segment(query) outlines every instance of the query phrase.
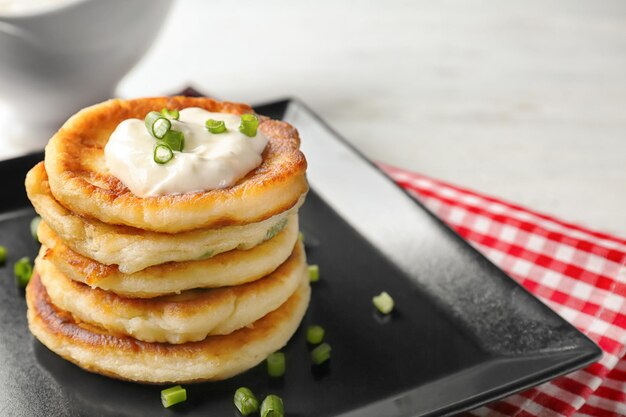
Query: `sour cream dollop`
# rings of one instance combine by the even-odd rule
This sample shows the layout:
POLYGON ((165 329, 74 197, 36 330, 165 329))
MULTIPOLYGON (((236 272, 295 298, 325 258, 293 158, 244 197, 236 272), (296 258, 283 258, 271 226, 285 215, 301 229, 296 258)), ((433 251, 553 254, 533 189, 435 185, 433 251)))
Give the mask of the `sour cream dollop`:
POLYGON ((209 112, 200 108, 187 108, 180 111, 179 120, 171 120, 171 129, 183 132, 185 137, 183 152, 174 151, 174 158, 165 164, 158 164, 153 160, 153 155, 156 139, 149 134, 142 119, 128 119, 121 122, 112 133, 104 150, 106 165, 112 175, 118 178, 137 196, 144 197, 189 193, 229 187, 261 164, 263 151, 269 141, 259 129, 255 137, 249 137, 239 132, 240 117, 232 114, 209 112), (204 125, 208 119, 225 121, 227 131, 219 134, 211 134, 204 125))

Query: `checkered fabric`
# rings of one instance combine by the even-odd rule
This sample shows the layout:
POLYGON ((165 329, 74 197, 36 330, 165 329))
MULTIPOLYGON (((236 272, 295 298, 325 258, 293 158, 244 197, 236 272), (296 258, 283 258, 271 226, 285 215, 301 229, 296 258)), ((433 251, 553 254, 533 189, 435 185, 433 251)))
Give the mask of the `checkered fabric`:
POLYGON ((473 411, 470 415, 483 416, 626 416, 626 240, 564 222, 543 214, 434 179, 381 164, 385 172, 487 257, 550 307, 596 342, 605 353, 600 361, 584 369, 556 379, 529 390, 473 411))

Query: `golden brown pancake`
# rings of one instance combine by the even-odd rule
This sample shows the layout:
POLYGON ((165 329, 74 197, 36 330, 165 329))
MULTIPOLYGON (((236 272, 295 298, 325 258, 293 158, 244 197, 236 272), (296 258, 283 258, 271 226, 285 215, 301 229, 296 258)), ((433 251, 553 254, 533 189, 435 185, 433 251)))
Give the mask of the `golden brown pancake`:
POLYGON ((287 227, 275 237, 249 250, 235 250, 223 253, 207 259, 187 262, 173 262, 153 266, 131 274, 123 274, 116 265, 104 265, 73 251, 66 246, 44 222, 40 223, 38 235, 42 245, 40 253, 70 279, 87 284, 94 288, 101 288, 127 297, 150 298, 197 288, 211 288, 238 285, 256 280, 270 273, 280 266, 291 254, 298 239, 298 216, 291 216, 287 227))
POLYGON ((250 283, 232 287, 225 287, 209 290, 191 290, 178 294, 149 299, 126 298, 107 291, 91 288, 68 278, 48 261, 40 256, 36 259, 36 269, 52 303, 57 307, 70 313, 78 320, 101 327, 114 334, 127 335, 146 342, 166 342, 175 344, 203 340, 209 335, 224 335, 251 324, 282 305, 296 290, 301 282, 308 278, 304 253, 301 243, 297 243, 292 255, 276 271, 265 277, 250 283))
POLYGON ((297 130, 285 122, 261 118, 258 129, 269 138, 261 165, 231 187, 194 193, 141 198, 135 195, 117 178, 107 171, 103 150, 110 135, 121 121, 131 118, 143 119, 149 111, 159 111, 163 108, 178 109, 198 107, 214 112, 225 112, 239 115, 253 111, 248 105, 220 102, 207 98, 173 97, 159 97, 128 100, 110 100, 84 109, 71 117, 51 139, 46 148, 45 165, 53 195, 63 206, 80 215, 96 218, 105 223, 126 225, 156 232, 176 233, 202 228, 215 228, 259 222, 292 208, 308 188, 305 176, 306 161, 299 149, 300 141, 297 130))
POLYGON ((74 251, 105 265, 118 265, 121 272, 129 274, 153 265, 194 260, 236 249, 249 249, 276 235, 290 215, 295 214, 304 199, 304 194, 293 208, 263 221, 240 226, 233 226, 217 229, 203 229, 177 234, 157 233, 131 227, 107 224, 95 219, 82 217, 65 208, 55 199, 50 190, 44 164, 40 163, 30 170, 26 178, 27 193, 37 212, 62 241, 74 251))
POLYGON ((251 325, 224 336, 210 336, 202 341, 182 344, 152 343, 139 341, 130 337, 110 334, 98 327, 77 321, 72 315, 59 309, 52 304, 36 272, 26 290, 29 326, 34 336, 55 353, 87 370, 120 379, 151 383, 183 383, 225 379, 250 369, 265 359, 269 354, 282 348, 295 332, 304 314, 310 298, 310 288, 307 280, 303 281, 298 290, 280 307, 251 325))

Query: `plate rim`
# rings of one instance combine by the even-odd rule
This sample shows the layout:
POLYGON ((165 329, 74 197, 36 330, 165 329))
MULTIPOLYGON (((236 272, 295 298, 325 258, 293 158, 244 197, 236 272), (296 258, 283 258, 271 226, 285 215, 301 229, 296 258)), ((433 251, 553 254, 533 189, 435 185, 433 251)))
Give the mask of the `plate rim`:
MULTIPOLYGON (((399 190, 413 202, 416 208, 420 209, 429 215, 431 219, 448 230, 467 249, 478 255, 481 259, 497 268, 507 280, 517 288, 528 294, 538 303, 538 307, 544 309, 564 323, 584 341, 586 345, 579 345, 563 356, 572 356, 570 359, 543 371, 512 382, 506 386, 498 387, 475 396, 454 403, 425 415, 451 415, 471 410, 537 386, 581 369, 600 360, 604 352, 593 340, 562 317, 536 296, 496 265, 483 254, 471 245, 441 219, 397 183, 373 161, 366 156, 348 140, 329 124, 305 102, 297 97, 292 96, 252 105, 254 109, 272 106, 282 106, 285 113, 291 104, 298 106, 304 110, 329 132, 334 138, 345 146, 372 169, 387 180, 387 185, 399 190), (572 355, 575 351, 580 353, 576 356, 572 355)), ((418 389, 409 389, 404 394, 410 394, 418 389)), ((395 264, 395 262, 383 253, 388 260, 395 264)), ((376 247, 375 243, 363 236, 367 240, 376 247)), ((500 359, 506 361, 506 357, 500 359)))
MULTIPOLYGON (((547 371, 527 377, 523 380, 516 380, 504 386, 498 387, 469 398, 462 399, 425 415, 448 415, 468 411, 533 387, 582 368, 599 360, 602 356, 603 352, 596 343, 553 310, 507 274, 503 274, 517 287, 529 295, 578 335, 585 339, 588 344, 579 346, 570 352, 580 351, 579 355, 570 359, 547 371)), ((400 191, 412 201, 417 209, 421 210, 428 214, 433 220, 447 229, 469 250, 477 254, 485 261, 500 269, 484 255, 476 249, 408 192, 389 177, 381 168, 368 158, 349 141, 340 134, 302 100, 295 97, 287 97, 255 104, 253 108, 262 108, 271 106, 283 108, 283 116, 290 105, 296 105, 303 109, 330 133, 334 139, 346 146, 353 154, 386 179, 387 185, 391 186, 400 191)), ((6 171, 11 167, 19 167, 37 158, 43 159, 43 151, 29 153, 18 157, 0 161, 0 172, 6 171)), ((30 206, 12 203, 7 208, 4 204, 0 204, 0 214, 23 209, 30 206)), ((408 395, 420 388, 416 387, 399 395, 408 395)), ((375 243, 363 236, 367 240, 377 248, 375 243)), ((376 402, 389 401, 388 397, 376 402)), ((395 262, 383 253, 390 262, 395 262)), ((337 213, 339 217, 344 218, 341 214, 337 213)))

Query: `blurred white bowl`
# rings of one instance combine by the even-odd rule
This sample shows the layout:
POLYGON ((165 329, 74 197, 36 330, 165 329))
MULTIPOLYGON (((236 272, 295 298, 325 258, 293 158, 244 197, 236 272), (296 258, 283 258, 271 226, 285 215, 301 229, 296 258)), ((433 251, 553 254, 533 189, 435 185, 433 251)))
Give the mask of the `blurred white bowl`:
POLYGON ((33 7, 11 10, 6 1, 0 8, 0 122, 3 130, 0 140, 3 146, 8 146, 20 153, 41 148, 67 117, 79 109, 111 97, 119 81, 143 56, 159 31, 173 0, 82 0, 42 1, 40 8, 32 1, 33 7))

